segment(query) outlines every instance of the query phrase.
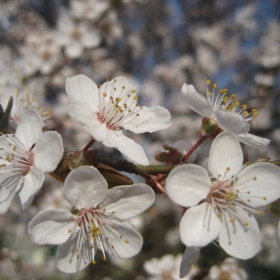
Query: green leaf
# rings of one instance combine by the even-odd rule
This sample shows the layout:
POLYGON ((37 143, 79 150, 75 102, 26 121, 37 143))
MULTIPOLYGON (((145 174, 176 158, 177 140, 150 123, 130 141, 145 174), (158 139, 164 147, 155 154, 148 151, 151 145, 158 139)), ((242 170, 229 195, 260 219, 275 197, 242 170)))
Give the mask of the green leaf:
POLYGON ((10 97, 7 107, 5 111, 5 113, 1 104, 0 107, 0 131, 5 134, 9 133, 9 121, 12 108, 13 104, 13 97, 10 97))

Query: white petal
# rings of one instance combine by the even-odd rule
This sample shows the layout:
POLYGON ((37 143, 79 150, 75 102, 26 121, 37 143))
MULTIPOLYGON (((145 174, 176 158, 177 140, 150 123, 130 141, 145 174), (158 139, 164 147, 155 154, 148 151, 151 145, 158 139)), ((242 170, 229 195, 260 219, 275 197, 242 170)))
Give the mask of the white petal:
POLYGON ((70 78, 66 79, 66 91, 70 98, 73 100, 84 102, 95 108, 99 105, 98 93, 98 89, 96 84, 89 78, 87 76, 83 75, 80 74, 70 78))
POLYGON ((34 165, 26 176, 24 176, 23 185, 22 189, 21 189, 19 194, 21 202, 23 209, 24 209, 29 206, 33 199, 35 194, 39 191, 42 186, 45 177, 43 172, 35 167, 34 165))
POLYGON ((234 112, 229 111, 229 110, 220 109, 214 112, 216 118, 219 123, 220 128, 224 129, 222 130, 233 132, 234 134, 238 134, 245 133, 249 131, 250 127, 247 121, 240 115, 234 112))
POLYGON ((258 164, 253 164, 243 169, 238 175, 238 179, 234 187, 240 191, 238 195, 243 202, 252 207, 258 207, 266 205, 276 200, 280 197, 280 184, 279 186, 280 178, 280 169, 279 167, 269 163, 256 163, 258 164))
POLYGON ((116 220, 112 220, 114 228, 113 230, 109 225, 106 232, 106 237, 108 237, 108 244, 104 242, 105 249, 107 252, 116 257, 123 258, 128 258, 132 257, 138 253, 141 249, 143 244, 143 240, 140 234, 132 228, 130 224, 126 222, 120 222, 116 220))
POLYGON ((96 32, 91 32, 93 33, 86 33, 82 38, 82 43, 85 48, 92 48, 96 47, 100 44, 101 40, 101 39, 100 35, 96 32))
POLYGON ((155 107, 146 108, 148 107, 142 107, 139 112, 139 115, 130 122, 124 125, 123 128, 131 131, 135 133, 140 133, 149 132, 151 133, 160 130, 165 129, 171 126, 171 117, 170 112, 166 109, 162 107, 158 106, 153 106, 155 107))
POLYGON ((206 202, 196 206, 192 207, 187 210, 183 216, 180 223, 180 237, 182 242, 188 247, 197 246, 201 247, 207 245, 217 237, 221 226, 221 220, 217 216, 214 211, 212 205, 206 202))
POLYGON ((32 110, 27 110, 29 111, 24 112, 21 118, 21 122, 18 126, 15 134, 18 138, 24 145, 27 150, 29 150, 33 144, 35 144, 38 140, 42 133, 42 130, 43 122, 41 118, 38 113, 32 110))
POLYGON ((206 98, 196 91, 193 85, 188 84, 184 83, 181 89, 181 91, 188 106, 194 111, 200 115, 209 117, 211 116, 213 112, 213 108, 206 98))
POLYGON ((136 184, 131 186, 121 186, 113 188, 109 190, 106 198, 100 206, 106 208, 106 212, 115 212, 114 217, 120 220, 128 219, 134 217, 139 214, 143 212, 147 209, 154 203, 155 197, 154 191, 148 186, 144 184, 136 184))
POLYGON ((200 248, 198 247, 186 247, 186 249, 183 256, 180 267, 180 277, 182 278, 186 276, 190 271, 192 267, 197 261, 200 255, 200 248))
POLYGON ((144 262, 143 267, 146 272, 150 275, 158 275, 160 277, 162 273, 162 270, 159 264, 159 260, 157 258, 153 258, 149 260, 144 262))
POLYGON ((96 168, 89 166, 83 166, 71 171, 71 172, 66 179, 64 185, 64 196, 70 203, 78 209, 96 207, 106 198, 108 186, 106 181, 96 168))
POLYGON ((55 169, 62 158, 63 154, 63 148, 62 137, 57 132, 53 131, 49 131, 42 134, 42 135, 39 139, 34 149, 35 166, 39 169, 44 172, 50 172, 54 170, 55 169))
POLYGON ((253 257, 260 249, 260 237, 258 224, 253 216, 250 217, 247 212, 241 209, 236 208, 236 217, 234 223, 230 222, 231 217, 227 211, 223 217, 223 221, 219 236, 219 242, 222 248, 230 255, 237 258, 243 259, 247 259, 253 257), (248 223, 248 226, 244 226, 244 223, 248 223))
POLYGON ((166 190, 170 198, 176 203, 182 206, 187 207, 193 206, 197 204, 208 195, 211 186, 211 182, 207 173, 205 169, 199 166, 192 164, 187 164, 185 165, 179 166, 173 169, 168 176, 166 182, 166 190))
POLYGON ((247 133, 242 133, 244 134, 240 134, 236 135, 238 136, 239 141, 245 144, 254 148, 259 148, 267 146, 270 142, 270 140, 265 138, 260 137, 247 133))
POLYGON ((223 132, 216 137, 212 144, 210 151, 208 162, 208 168, 210 172, 214 178, 223 178, 223 180, 229 179, 240 171, 243 165, 243 154, 241 149, 240 144, 237 138, 233 133, 227 132, 223 132), (229 170, 226 169, 229 167, 229 170))
POLYGON ((9 177, 1 180, 0 185, 0 214, 2 214, 6 212, 7 211, 14 196, 20 188, 23 180, 23 176, 20 174, 18 175, 9 177))
POLYGON ((78 58, 82 55, 83 49, 83 45, 82 47, 81 43, 77 42, 72 42, 67 45, 66 44, 65 51, 66 56, 72 59, 74 59, 78 58))
POLYGON ((75 119, 84 124, 88 124, 89 123, 93 120, 97 120, 97 116, 98 108, 93 104, 91 104, 91 105, 81 101, 73 100, 69 106, 68 105, 69 114, 75 119))
POLYGON ((147 165, 149 165, 149 162, 143 148, 134 141, 131 139, 122 134, 122 131, 116 131, 108 130, 107 137, 103 142, 105 146, 117 148, 124 156, 126 159, 136 164, 147 165))
POLYGON ((61 244, 67 241, 74 229, 76 222, 71 220, 73 216, 70 211, 66 210, 46 210, 40 212, 33 218, 29 224, 28 231, 30 235, 31 233, 31 238, 34 243, 41 244, 61 244))
POLYGON ((107 129, 107 127, 105 123, 100 123, 99 120, 98 121, 96 117, 90 121, 92 122, 85 125, 85 127, 86 131, 97 141, 101 142, 105 140, 107 140, 106 139, 109 129, 107 129))
POLYGON ((59 245, 56 260, 57 258, 57 266, 59 270, 64 272, 67 273, 74 273, 80 271, 90 264, 92 260, 92 252, 89 243, 87 242, 82 238, 82 245, 78 253, 75 249, 79 248, 77 243, 78 241, 78 236, 79 232, 72 234, 68 240, 63 244, 59 245))

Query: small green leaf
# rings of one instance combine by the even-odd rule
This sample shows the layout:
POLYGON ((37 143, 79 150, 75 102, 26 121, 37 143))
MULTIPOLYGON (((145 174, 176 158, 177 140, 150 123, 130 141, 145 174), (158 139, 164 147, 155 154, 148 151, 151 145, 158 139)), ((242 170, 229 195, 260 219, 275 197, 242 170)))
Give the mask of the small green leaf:
POLYGON ((2 105, 0 105, 0 131, 5 134, 9 133, 9 121, 12 108, 13 104, 13 97, 10 97, 7 107, 4 113, 2 105))
POLYGON ((268 206, 268 211, 275 215, 279 216, 280 218, 280 201, 276 201, 274 202, 268 206))

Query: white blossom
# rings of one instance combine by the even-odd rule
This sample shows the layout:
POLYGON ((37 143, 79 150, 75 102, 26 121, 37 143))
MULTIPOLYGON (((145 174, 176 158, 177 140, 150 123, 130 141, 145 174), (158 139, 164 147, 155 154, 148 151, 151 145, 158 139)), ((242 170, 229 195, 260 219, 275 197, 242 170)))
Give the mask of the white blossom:
POLYGON ((63 152, 63 148, 61 136, 56 132, 48 132, 42 133, 42 121, 39 115, 35 111, 29 110, 23 114, 19 125, 15 134, 11 134, 1 135, 0 140, 0 213, 6 212, 15 194, 18 193, 24 209, 32 202, 34 195, 41 189, 45 177, 44 173, 53 171, 61 159, 63 152))
POLYGON ((96 264, 95 255, 98 250, 103 254, 103 259, 107 261, 106 252, 116 257, 123 258, 129 258, 135 255, 140 251, 143 241, 141 235, 131 227, 129 223, 124 221, 143 212, 154 202, 155 196, 151 188, 143 184, 135 184, 131 186, 119 186, 108 190, 108 184, 96 168, 88 166, 83 166, 71 172, 65 180, 64 192, 64 196, 73 206, 72 211, 66 210, 45 210, 36 215, 29 224, 29 230, 33 242, 40 244, 60 244, 57 256, 57 265, 60 270, 69 273, 74 273, 83 269, 91 263, 96 264))
POLYGON ((276 200, 280 197, 280 191, 279 184, 280 176, 279 167, 266 162, 243 167, 243 155, 240 145, 236 136, 229 132, 222 132, 214 141, 211 147, 208 163, 208 169, 210 173, 210 177, 205 169, 199 166, 191 164, 179 166, 172 170, 167 179, 166 184, 166 190, 171 199, 183 207, 189 207, 183 216, 180 223, 180 236, 183 243, 187 246, 195 246, 202 247, 217 239, 224 250, 230 255, 242 259, 247 259, 252 257, 260 250, 260 236, 258 224, 252 214, 263 214, 263 212, 254 208, 264 206, 276 200))
POLYGON ((145 165, 149 164, 148 160, 142 147, 131 139, 125 136, 122 131, 124 129, 129 130, 135 133, 152 132, 168 128, 171 124, 169 111, 162 107, 158 106, 150 107, 140 106, 137 102, 138 98, 135 91, 124 77, 118 77, 110 81, 105 82, 102 86, 98 86, 90 79, 83 75, 78 75, 66 80, 66 90, 72 101, 69 107, 69 112, 71 116, 85 125, 85 128, 95 140, 102 142, 105 146, 117 148, 127 159, 135 163, 145 165))
MULTIPOLYGON (((240 102, 237 100, 235 95, 227 96, 228 91, 225 89, 220 91, 218 95, 215 98, 215 91, 217 84, 213 84, 213 91, 209 91, 207 86, 207 98, 206 98, 196 91, 193 85, 184 83, 181 89, 185 100, 188 106, 195 112, 204 117, 208 118, 217 123, 218 127, 223 130, 232 132, 238 136, 239 141, 252 147, 258 148, 263 147, 268 145, 270 141, 269 139, 259 137, 248 133, 250 128, 248 121, 259 115, 256 109, 252 109, 250 113, 247 110, 247 105, 242 105, 242 109, 237 112, 240 102)), ((210 81, 208 80, 206 85, 210 85, 210 81)))

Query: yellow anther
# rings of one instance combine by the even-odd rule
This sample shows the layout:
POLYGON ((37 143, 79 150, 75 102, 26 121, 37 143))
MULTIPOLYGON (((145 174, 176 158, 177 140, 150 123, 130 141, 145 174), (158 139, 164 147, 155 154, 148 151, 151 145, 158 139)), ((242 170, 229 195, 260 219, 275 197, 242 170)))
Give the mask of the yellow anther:
POLYGON ((115 211, 112 211, 112 214, 115 214, 115 211))
POLYGON ((134 100, 138 100, 138 97, 136 96, 133 97, 134 100))
POLYGON ((112 244, 111 248, 114 249, 114 246, 112 244))
POLYGON ((231 218, 230 221, 232 223, 236 220, 233 218, 231 218))
POLYGON ((263 216, 262 215, 265 213, 263 211, 259 211, 259 215, 263 216))
POLYGON ((120 239, 122 239, 122 235, 120 235, 120 239))
POLYGON ((70 229, 69 228, 68 233, 72 233, 72 230, 70 229))
POLYGON ((244 110, 247 110, 247 105, 245 104, 243 104, 242 107, 244 110))
POLYGON ((229 97, 232 99, 236 99, 236 95, 234 94, 233 94, 229 97))
POLYGON ((212 92, 208 92, 208 94, 207 92, 208 96, 212 97, 212 92))
POLYGON ((256 182, 257 178, 256 176, 252 178, 254 179, 252 180, 255 180, 256 182))
POLYGON ((209 80, 207 80, 206 83, 207 85, 211 85, 211 81, 209 80))
POLYGON ((226 170, 229 171, 230 171, 230 167, 227 167, 226 170))
POLYGON ((129 99, 131 95, 128 94, 127 96, 129 99))
POLYGON ((218 85, 216 84, 218 83, 214 83, 213 85, 213 89, 216 89, 218 85))
POLYGON ((128 244, 130 242, 127 240, 125 240, 125 243, 128 244))
POLYGON ((106 261, 107 261, 107 259, 104 255, 103 260, 106 261))
POLYGON ((249 113, 248 111, 244 111, 243 113, 246 117, 249 113))
POLYGON ((228 93, 228 89, 223 89, 224 94, 225 93, 228 93))
POLYGON ((122 86, 122 89, 125 89, 125 86, 122 86))
POLYGON ((95 262, 93 259, 92 264, 96 264, 96 260, 95 262))
POLYGON ((221 215, 223 214, 219 213, 217 215, 219 218, 223 216, 221 215))
POLYGON ((132 93, 136 93, 136 90, 132 90, 132 93))
POLYGON ((263 200, 267 200, 267 197, 263 197, 263 200))
POLYGON ((231 200, 235 200, 236 199, 236 195, 231 191, 230 190, 227 194, 227 198, 231 200))
POLYGON ((106 92, 103 92, 102 96, 103 94, 103 97, 105 97, 107 96, 106 92))
POLYGON ((244 222, 243 226, 244 225, 246 228, 248 226, 248 222, 244 222))

